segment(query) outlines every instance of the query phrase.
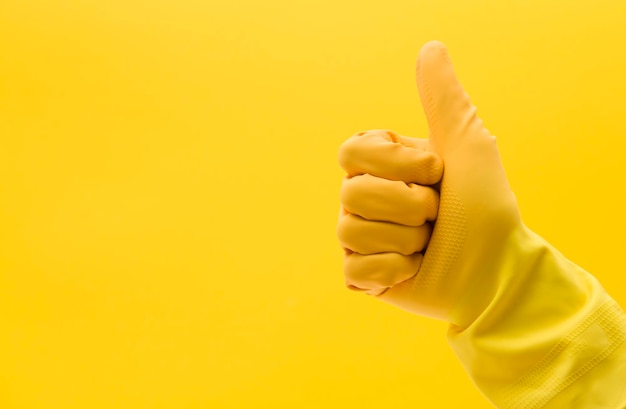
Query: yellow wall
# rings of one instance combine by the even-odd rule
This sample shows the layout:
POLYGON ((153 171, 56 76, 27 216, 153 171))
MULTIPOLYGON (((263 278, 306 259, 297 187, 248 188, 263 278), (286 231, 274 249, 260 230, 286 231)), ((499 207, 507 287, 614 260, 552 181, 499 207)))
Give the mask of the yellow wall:
POLYGON ((343 288, 340 250, 334 235, 341 171, 335 161, 339 143, 358 130, 388 127, 408 135, 426 136, 426 126, 413 78, 415 57, 422 43, 435 38, 447 43, 460 76, 490 130, 498 136, 502 155, 527 224, 600 279, 620 303, 626 304, 623 252, 626 125, 625 1, 518 1, 178 0, 1 0, 0 5, 0 407, 4 409, 99 408, 268 408, 364 407, 490 408, 462 371, 445 342, 445 325, 410 315, 343 288))

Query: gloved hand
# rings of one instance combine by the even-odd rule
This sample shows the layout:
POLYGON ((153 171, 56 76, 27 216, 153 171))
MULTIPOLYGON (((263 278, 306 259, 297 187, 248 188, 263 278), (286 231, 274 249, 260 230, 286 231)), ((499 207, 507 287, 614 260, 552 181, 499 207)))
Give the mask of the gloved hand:
POLYGON ((623 311, 609 296, 594 277, 570 261, 522 223, 515 197, 509 186, 494 138, 484 126, 456 76, 445 45, 432 41, 422 48, 417 65, 417 84, 430 131, 428 141, 403 137, 391 131, 368 131, 354 136, 340 147, 339 162, 348 174, 342 185, 342 211, 338 225, 338 236, 345 250, 344 269, 347 284, 351 288, 364 291, 410 312, 450 322, 449 341, 475 383, 495 405, 508 408, 620 408, 626 405, 626 319, 623 311), (440 204, 432 236, 429 222, 435 219, 438 192, 429 185, 437 182, 441 169, 438 155, 445 166, 440 187, 440 204))
POLYGON ((338 160, 348 174, 342 188, 342 206, 348 213, 339 219, 338 234, 343 246, 355 254, 346 254, 344 267, 347 281, 351 286, 368 289, 372 293, 382 293, 385 288, 392 287, 379 298, 415 313, 453 322, 459 326, 467 325, 484 306, 476 303, 476 296, 464 303, 464 295, 478 291, 485 293, 481 300, 484 304, 494 290, 492 272, 484 268, 502 253, 505 239, 521 225, 518 208, 501 163, 495 140, 483 126, 454 72, 445 48, 441 43, 431 42, 422 49, 417 64, 417 81, 430 131, 429 140, 405 138, 390 131, 371 131, 357 134, 341 146, 338 160), (430 226, 423 220, 433 220, 436 212, 435 190, 431 188, 403 182, 427 185, 438 182, 442 168, 439 156, 445 164, 445 172, 441 185, 441 205, 434 233, 422 262, 421 252, 430 234, 430 226))

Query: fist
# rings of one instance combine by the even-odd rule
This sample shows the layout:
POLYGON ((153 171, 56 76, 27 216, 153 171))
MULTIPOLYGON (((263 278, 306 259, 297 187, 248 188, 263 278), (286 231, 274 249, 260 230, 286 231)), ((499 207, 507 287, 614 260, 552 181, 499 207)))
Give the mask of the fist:
POLYGON ((439 193, 435 185, 442 179, 443 163, 439 156, 428 150, 428 140, 409 138, 387 130, 372 130, 357 133, 341 145, 339 152, 339 165, 348 173, 342 183, 340 198, 341 210, 336 233, 344 250, 344 272, 346 285, 349 289, 373 295, 381 295, 393 286, 411 278, 418 272, 433 229, 439 206, 439 193))

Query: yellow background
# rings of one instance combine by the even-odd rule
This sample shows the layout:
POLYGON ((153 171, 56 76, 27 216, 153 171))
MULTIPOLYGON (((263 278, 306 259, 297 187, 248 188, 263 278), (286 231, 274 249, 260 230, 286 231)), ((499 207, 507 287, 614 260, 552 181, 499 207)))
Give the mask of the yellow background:
POLYGON ((445 324, 410 315, 343 288, 340 249, 334 236, 341 172, 335 160, 338 145, 357 130, 386 127, 411 136, 426 136, 426 127, 414 81, 414 62, 421 45, 434 38, 447 43, 459 74, 489 129, 498 137, 503 159, 527 224, 600 279, 618 301, 626 305, 623 255, 626 118, 626 3, 622 1, 503 1, 209 0, 1 0, 0 5, 0 407, 4 409, 101 408, 160 408, 359 407, 490 408, 463 372, 445 341, 445 324))

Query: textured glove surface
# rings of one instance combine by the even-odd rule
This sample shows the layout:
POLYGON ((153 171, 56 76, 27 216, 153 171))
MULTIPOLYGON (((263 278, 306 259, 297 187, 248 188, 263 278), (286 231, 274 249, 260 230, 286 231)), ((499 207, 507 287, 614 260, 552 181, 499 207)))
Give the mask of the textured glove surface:
POLYGON ((340 163, 348 173, 349 180, 368 179, 361 189, 343 188, 352 194, 342 195, 343 212, 338 229, 340 240, 347 250, 344 269, 349 287, 368 289, 381 299, 411 312, 463 325, 469 323, 483 306, 472 301, 471 309, 461 305, 469 293, 494 291, 481 283, 489 282, 489 272, 483 272, 491 257, 499 252, 504 239, 521 223, 515 198, 508 184, 495 141, 476 114, 476 110, 457 78, 445 46, 438 42, 429 42, 421 49, 417 65, 417 85, 429 128, 429 140, 407 138, 390 131, 371 131, 357 134, 340 148, 340 163), (439 156, 446 166, 440 188, 441 194, 437 219, 424 256, 422 252, 430 235, 430 224, 438 199, 435 189, 424 186, 438 181, 441 171, 439 156), (373 215, 371 208, 389 206, 373 215), (360 224, 347 223, 358 216, 360 224), (419 197, 411 200, 409 190, 419 197), (390 180, 405 182, 398 182, 392 189, 390 180), (426 155, 429 151, 435 153, 435 157, 426 155), (409 169, 403 173, 397 169, 409 169), (419 152, 410 155, 410 150, 419 152))
POLYGON ((390 131, 377 130, 357 134, 342 145, 339 156, 340 164, 348 173, 342 189, 342 212, 338 226, 339 239, 346 250, 344 270, 348 287, 366 292, 413 313, 432 317, 449 322, 448 340, 471 378, 487 398, 499 408, 516 409, 616 409, 626 407, 626 314, 593 276, 566 258, 556 249, 522 224, 515 198, 509 186, 493 136, 486 130, 456 76, 446 49, 440 42, 430 42, 421 49, 417 66, 417 82, 429 129, 429 140, 407 138, 390 131), (442 158, 444 170, 439 189, 425 186, 436 182, 441 174, 441 164, 437 158, 442 158))

